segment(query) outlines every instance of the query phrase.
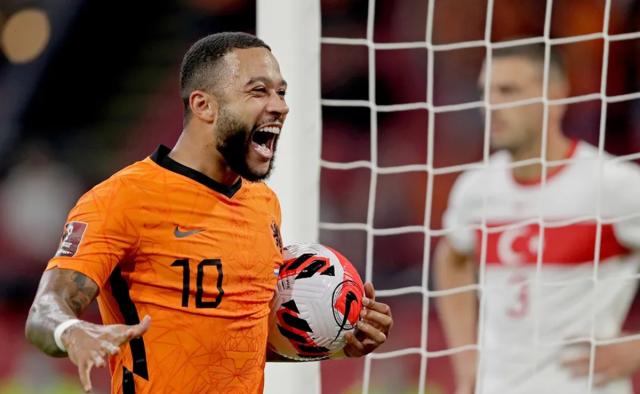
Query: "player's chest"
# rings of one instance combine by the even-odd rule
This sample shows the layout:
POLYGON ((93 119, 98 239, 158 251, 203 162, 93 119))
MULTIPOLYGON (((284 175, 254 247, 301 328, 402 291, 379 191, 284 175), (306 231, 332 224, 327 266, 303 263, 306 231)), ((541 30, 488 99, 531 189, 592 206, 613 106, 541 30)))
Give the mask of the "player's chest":
POLYGON ((559 220, 584 216, 592 216, 596 214, 597 200, 597 191, 592 184, 585 182, 552 182, 545 186, 535 185, 525 187, 512 185, 504 181, 491 184, 490 188, 479 190, 470 197, 469 211, 477 222, 481 222, 483 217, 489 221, 517 221, 542 218, 548 220, 559 220))
POLYGON ((614 229, 610 223, 598 225, 596 221, 598 192, 593 181, 583 178, 577 179, 566 179, 554 180, 544 187, 538 186, 526 187, 493 187, 487 196, 484 208, 482 198, 475 198, 474 221, 482 225, 476 232, 476 256, 480 262, 483 255, 487 264, 496 264, 513 267, 533 265, 537 264, 540 253, 542 262, 555 265, 572 266, 594 260, 594 245, 600 240, 600 260, 627 253, 626 249, 617 242, 614 229), (542 231, 539 225, 541 218, 543 225, 542 231))
POLYGON ((272 273, 274 266, 280 263, 282 242, 276 216, 272 212, 259 206, 238 204, 218 204, 186 207, 182 209, 176 208, 163 214, 151 215, 143 227, 136 255, 140 259, 147 259, 155 263, 160 262, 184 260, 199 262, 207 260, 220 260, 227 268, 236 272, 247 271, 254 272, 258 266, 272 273))
POLYGON ((280 233, 277 223, 277 219, 271 211, 257 206, 237 204, 212 204, 203 209, 180 209, 149 215, 141 231, 140 243, 135 254, 137 280, 153 287, 153 293, 164 300, 163 304, 177 308, 192 308, 213 313, 229 313, 244 305, 258 305, 266 305, 271 298, 275 284, 274 271, 282 262, 280 233))

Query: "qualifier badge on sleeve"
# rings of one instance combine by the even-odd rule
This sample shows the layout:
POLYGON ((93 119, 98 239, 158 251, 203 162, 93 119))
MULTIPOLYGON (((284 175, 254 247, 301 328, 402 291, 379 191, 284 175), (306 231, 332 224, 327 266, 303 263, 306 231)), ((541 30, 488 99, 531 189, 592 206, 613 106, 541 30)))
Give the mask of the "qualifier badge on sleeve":
POLYGON ((77 221, 73 221, 66 224, 64 232, 58 249, 55 255, 57 257, 71 257, 75 255, 88 225, 87 223, 77 221))

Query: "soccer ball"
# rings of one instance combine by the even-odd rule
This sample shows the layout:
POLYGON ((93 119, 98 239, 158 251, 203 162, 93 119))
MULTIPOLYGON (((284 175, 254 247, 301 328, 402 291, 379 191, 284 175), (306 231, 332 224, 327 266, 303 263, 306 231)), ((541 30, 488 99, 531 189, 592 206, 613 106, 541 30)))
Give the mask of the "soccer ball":
POLYGON ((361 310, 364 287, 361 279, 353 265, 340 253, 328 247, 318 244, 298 244, 289 246, 284 249, 285 261, 279 271, 276 292, 271 304, 268 345, 271 350, 284 357, 296 360, 319 360, 328 358, 341 350, 345 344, 344 335, 348 332, 354 330, 361 310))

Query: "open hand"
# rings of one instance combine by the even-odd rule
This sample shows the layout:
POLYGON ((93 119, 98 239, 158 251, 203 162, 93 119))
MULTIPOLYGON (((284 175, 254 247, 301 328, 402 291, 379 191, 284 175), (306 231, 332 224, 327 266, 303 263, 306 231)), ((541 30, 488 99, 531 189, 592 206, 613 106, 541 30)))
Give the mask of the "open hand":
POLYGON ((151 318, 147 315, 139 324, 133 325, 116 324, 112 325, 100 325, 82 321, 70 327, 63 332, 61 339, 67 350, 69 358, 78 368, 79 377, 84 391, 89 392, 92 388, 90 373, 93 367, 102 367, 106 365, 105 357, 114 355, 120 352, 120 346, 144 334, 150 328, 151 318))

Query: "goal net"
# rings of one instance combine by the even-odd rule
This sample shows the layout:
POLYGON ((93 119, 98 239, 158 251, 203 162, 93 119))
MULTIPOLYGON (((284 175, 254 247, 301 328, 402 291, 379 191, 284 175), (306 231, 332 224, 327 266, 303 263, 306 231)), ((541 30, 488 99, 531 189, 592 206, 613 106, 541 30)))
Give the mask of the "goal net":
MULTIPOLYGON (((640 19, 636 2, 619 0, 573 2, 567 0, 519 2, 500 0, 425 1, 359 0, 344 2, 328 0, 258 0, 258 34, 272 47, 290 87, 288 97, 291 111, 281 142, 272 184, 282 199, 284 241, 319 241, 340 250, 356 265, 364 279, 375 283, 378 298, 392 307, 395 324, 388 343, 367 358, 322 362, 322 392, 375 393, 453 393, 452 355, 466 350, 484 350, 487 238, 500 229, 490 227, 484 219, 475 225, 481 244, 477 283, 459 289, 437 290, 433 283, 433 251, 439 240, 455 230, 444 226, 442 220, 452 186, 461 173, 488 167, 491 155, 490 140, 491 111, 542 103, 546 121, 552 106, 567 106, 563 129, 570 138, 585 140, 595 146, 596 160, 608 161, 607 151, 619 156, 614 160, 632 162, 640 159, 640 128, 636 57, 640 56, 640 19), (478 78, 485 60, 489 65, 496 50, 539 43, 559 50, 565 61, 571 89, 570 97, 558 101, 548 98, 549 50, 545 57, 542 96, 495 105, 478 93, 478 78), (462 292, 473 292, 480 302, 476 343, 454 348, 448 346, 435 308, 439 298, 462 292)), ((550 223, 540 214, 515 226, 535 225, 542 240, 556 228, 584 222, 595 223, 591 282, 595 286, 636 286, 637 276, 629 275, 603 281, 599 274, 603 226, 636 219, 638 211, 613 218, 603 216, 598 208, 593 216, 566 217, 562 223, 550 223)), ((301 366, 268 365, 265 392, 299 392, 300 386, 319 393, 318 364, 301 366)), ((588 393, 594 382, 595 354, 599 346, 639 339, 635 334, 600 339, 593 328, 582 338, 567 338, 566 344, 585 342, 589 350, 588 393)), ((513 167, 537 163, 542 165, 541 188, 545 189, 550 171, 573 160, 549 161, 544 154, 528 161, 512 163, 513 167)), ((544 289, 544 241, 536 243, 536 288, 544 289)), ((630 312, 624 327, 636 331, 639 323, 630 312)), ((560 346, 564 343, 547 343, 536 334, 536 347, 560 346)), ((592 182, 600 182, 600 174, 594 173, 592 182)), ((571 284, 560 281, 552 284, 557 287, 571 284)), ((489 66, 485 86, 492 78, 489 66)), ((544 121, 543 145, 548 131, 544 121)))

